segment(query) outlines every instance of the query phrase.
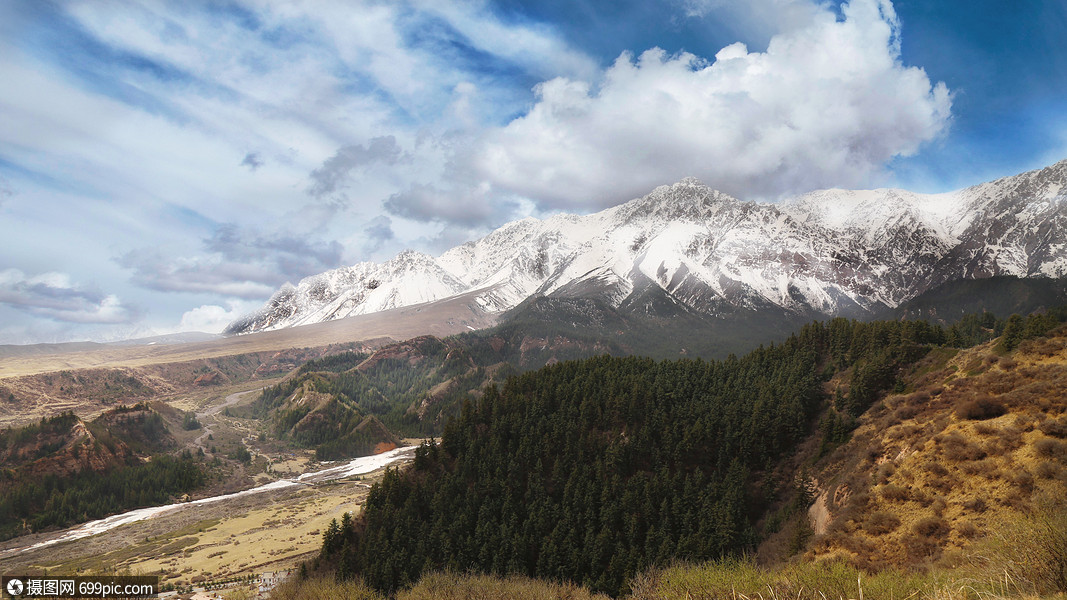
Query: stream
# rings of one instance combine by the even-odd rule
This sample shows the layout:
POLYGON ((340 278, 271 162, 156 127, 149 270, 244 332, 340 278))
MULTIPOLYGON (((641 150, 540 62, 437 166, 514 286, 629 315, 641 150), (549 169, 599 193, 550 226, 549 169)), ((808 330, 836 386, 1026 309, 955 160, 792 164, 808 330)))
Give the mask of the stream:
POLYGON ((212 406, 196 413, 197 420, 201 422, 203 429, 202 434, 192 443, 204 449, 204 440, 213 433, 212 427, 213 423, 207 423, 206 418, 210 416, 215 416, 224 409, 237 403, 242 396, 262 391, 265 387, 231 394, 226 397, 224 402, 218 405, 212 406))
MULTIPOLYGON (((80 539, 102 533, 120 526, 152 518, 162 514, 254 494, 297 486, 309 485, 370 473, 394 463, 414 457, 416 446, 407 446, 380 454, 361 457, 321 470, 308 472, 291 479, 281 479, 243 491, 200 499, 195 501, 175 503, 161 506, 143 508, 85 523, 59 533, 53 538, 25 547, 15 548, 0 552, 0 559, 21 552, 31 551, 56 544, 80 539)), ((240 394, 233 394, 228 399, 240 394)))

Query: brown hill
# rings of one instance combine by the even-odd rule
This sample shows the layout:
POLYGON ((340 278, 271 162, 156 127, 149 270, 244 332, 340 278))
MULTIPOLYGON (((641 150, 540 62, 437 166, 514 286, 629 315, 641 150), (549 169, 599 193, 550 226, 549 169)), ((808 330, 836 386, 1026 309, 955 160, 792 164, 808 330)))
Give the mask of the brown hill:
POLYGON ((4 378, 0 378, 0 427, 21 426, 67 411, 73 411, 89 419, 119 404, 130 404, 153 399, 166 399, 198 388, 219 386, 270 378, 286 374, 307 361, 350 350, 371 351, 389 340, 366 341, 308 348, 297 348, 202 358, 182 361, 121 367, 70 369, 4 378))
MULTIPOLYGON (((131 406, 123 406, 107 411, 92 421, 85 421, 68 412, 25 427, 0 432, 0 466, 7 471, 9 480, 37 480, 50 475, 64 477, 84 471, 102 473, 115 467, 145 459, 149 454, 172 449, 178 446, 166 427, 169 420, 148 404, 141 403, 131 406)), ((169 407, 159 406, 163 410, 173 411, 169 407)))
MULTIPOLYGON (((967 350, 938 349, 919 362, 905 379, 906 390, 889 396, 862 415, 850 441, 811 465, 815 501, 808 512, 811 537, 806 554, 815 559, 842 558, 865 569, 892 566, 912 567, 950 559, 976 541, 1000 529, 1034 507, 1061 504, 1067 494, 1067 328, 1062 327, 1045 337, 1029 341, 1010 354, 999 354, 993 341, 967 350)), ((804 538, 804 522, 797 529, 784 528, 760 549, 767 557, 780 556, 788 538, 804 538)), ((830 391, 844 382, 837 378, 828 384, 830 391)))

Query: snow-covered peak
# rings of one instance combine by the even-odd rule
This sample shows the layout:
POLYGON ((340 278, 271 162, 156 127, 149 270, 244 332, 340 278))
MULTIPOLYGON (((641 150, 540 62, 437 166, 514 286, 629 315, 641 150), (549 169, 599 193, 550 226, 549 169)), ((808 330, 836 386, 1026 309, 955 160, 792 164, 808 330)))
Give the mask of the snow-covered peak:
POLYGON ((676 302, 696 311, 716 314, 725 307, 755 308, 773 306, 803 314, 860 316, 880 307, 893 306, 947 280, 1005 274, 1024 276, 1067 276, 1067 160, 1050 167, 943 194, 920 194, 897 189, 815 191, 777 204, 745 202, 717 191, 693 178, 658 187, 645 196, 588 216, 557 214, 543 220, 531 217, 508 223, 482 238, 454 247, 437 258, 410 249, 381 264, 361 263, 305 278, 295 286, 284 285, 258 313, 233 324, 228 331, 237 333, 311 323, 466 295, 472 310, 491 313, 510 309, 532 295, 596 296, 619 307, 650 285, 658 286, 676 302))
POLYGON ((659 186, 646 196, 632 200, 602 213, 618 222, 630 222, 651 219, 661 222, 672 221, 693 221, 709 219, 724 209, 735 208, 742 204, 739 200, 709 187, 695 178, 689 177, 671 185, 659 186))

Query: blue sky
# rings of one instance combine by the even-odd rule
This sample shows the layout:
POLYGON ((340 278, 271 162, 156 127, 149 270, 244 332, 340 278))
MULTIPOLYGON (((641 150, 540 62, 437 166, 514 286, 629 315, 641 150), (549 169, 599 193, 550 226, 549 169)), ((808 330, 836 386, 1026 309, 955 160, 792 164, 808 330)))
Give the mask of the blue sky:
POLYGON ((0 4, 0 265, 0 343, 102 340, 188 330, 217 331, 229 320, 261 305, 280 284, 341 265, 383 260, 408 247, 435 254, 521 216, 600 210, 689 175, 740 198, 771 201, 819 188, 897 186, 925 192, 945 191, 1040 167, 1067 157, 1067 4, 1057 0, 1023 2, 879 0, 822 3, 809 0, 497 1, 114 2, 17 0, 0 4))

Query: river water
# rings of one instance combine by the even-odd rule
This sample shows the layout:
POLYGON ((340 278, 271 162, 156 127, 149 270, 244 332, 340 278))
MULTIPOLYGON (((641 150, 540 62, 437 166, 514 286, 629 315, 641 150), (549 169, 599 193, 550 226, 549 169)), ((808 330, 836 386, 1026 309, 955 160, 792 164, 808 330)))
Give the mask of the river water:
POLYGON ((62 542, 77 540, 104 532, 120 526, 152 518, 162 514, 249 495, 292 487, 309 485, 372 472, 395 463, 412 457, 416 449, 415 445, 395 449, 385 453, 357 458, 322 470, 305 473, 295 478, 279 480, 250 489, 234 493, 205 498, 193 501, 138 509, 83 524, 64 531, 55 537, 26 547, 10 549, 0 553, 0 558, 22 552, 34 550, 62 542))

